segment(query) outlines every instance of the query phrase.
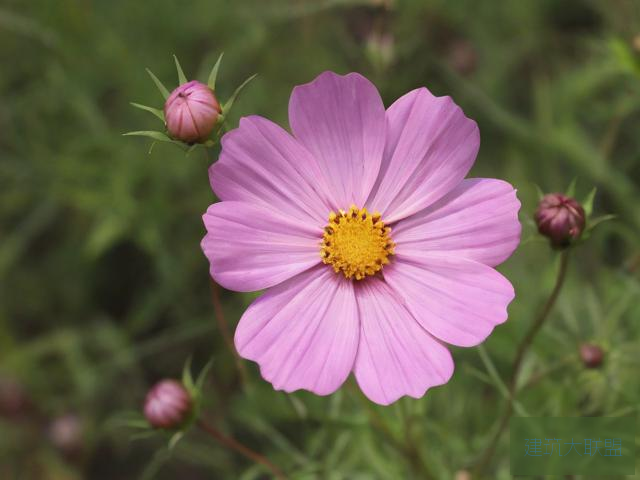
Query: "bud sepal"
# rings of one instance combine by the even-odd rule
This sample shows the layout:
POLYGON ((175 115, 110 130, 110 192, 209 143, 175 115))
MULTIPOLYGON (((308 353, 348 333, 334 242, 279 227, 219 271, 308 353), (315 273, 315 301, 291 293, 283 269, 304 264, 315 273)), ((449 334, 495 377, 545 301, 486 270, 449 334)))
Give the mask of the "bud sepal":
POLYGON ((160 109, 131 101, 132 106, 152 114, 164 124, 164 131, 144 130, 128 132, 124 136, 141 136, 151 138, 153 142, 149 150, 149 154, 157 142, 171 143, 179 147, 188 154, 198 147, 210 148, 217 144, 223 132, 225 121, 240 92, 257 75, 252 75, 239 86, 225 103, 220 103, 215 95, 217 78, 223 54, 220 54, 210 73, 206 84, 193 80, 189 82, 175 54, 174 58, 179 84, 171 93, 158 77, 148 67, 146 70, 165 101, 164 109, 160 109), (188 100, 192 94, 194 99, 188 100))

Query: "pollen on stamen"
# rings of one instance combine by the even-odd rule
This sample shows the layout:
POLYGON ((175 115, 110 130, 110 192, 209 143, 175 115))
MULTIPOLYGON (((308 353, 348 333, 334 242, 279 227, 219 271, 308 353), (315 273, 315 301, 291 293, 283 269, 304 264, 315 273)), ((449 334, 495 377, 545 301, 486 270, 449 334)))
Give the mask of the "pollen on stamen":
POLYGON ((381 221, 381 215, 377 212, 370 214, 365 207, 361 209, 352 204, 348 212, 341 209, 336 213, 330 211, 329 222, 325 228, 321 245, 320 254, 323 263, 331 266, 336 273, 341 273, 348 279, 353 278, 360 280, 368 276, 374 275, 389 263, 389 255, 393 255, 395 244, 390 237, 391 229, 381 221))

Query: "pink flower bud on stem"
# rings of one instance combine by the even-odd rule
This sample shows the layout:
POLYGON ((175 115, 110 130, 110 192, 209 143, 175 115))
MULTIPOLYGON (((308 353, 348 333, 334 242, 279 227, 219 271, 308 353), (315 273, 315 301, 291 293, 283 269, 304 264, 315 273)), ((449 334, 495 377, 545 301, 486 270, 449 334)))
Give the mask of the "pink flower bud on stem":
POLYGON ((82 452, 85 440, 85 435, 83 423, 79 416, 73 413, 68 413, 54 419, 49 426, 48 433, 49 439, 55 447, 65 455, 71 458, 80 456, 82 452))
POLYGON ((534 216, 539 232, 550 239, 551 244, 554 248, 561 249, 568 247, 574 241, 580 237, 585 227, 585 212, 582 206, 575 199, 559 193, 552 193, 544 196, 541 200, 534 216))
POLYGON ((156 428, 169 429, 176 429, 180 427, 188 420, 192 410, 192 400, 190 395, 182 384, 174 380, 163 380, 156 384, 148 393, 145 400, 144 409, 144 415, 151 425, 156 428))
POLYGON ((602 349, 598 346, 593 344, 585 343, 580 346, 580 356, 584 366, 591 369, 598 368, 602 364, 604 357, 604 353, 602 349))
POLYGON ((32 405, 22 384, 10 377, 0 376, 0 417, 6 417, 9 419, 16 419, 21 417, 28 413, 32 405))
POLYGON ((452 69, 462 76, 470 76, 477 70, 478 64, 478 53, 474 44, 467 40, 463 39, 456 39, 450 45, 447 52, 447 62, 452 69))
POLYGON ((220 105, 211 89, 206 85, 197 81, 190 81, 179 86, 169 96, 164 107, 164 112, 167 129, 172 138, 188 143, 204 142, 214 129, 222 111, 220 105))

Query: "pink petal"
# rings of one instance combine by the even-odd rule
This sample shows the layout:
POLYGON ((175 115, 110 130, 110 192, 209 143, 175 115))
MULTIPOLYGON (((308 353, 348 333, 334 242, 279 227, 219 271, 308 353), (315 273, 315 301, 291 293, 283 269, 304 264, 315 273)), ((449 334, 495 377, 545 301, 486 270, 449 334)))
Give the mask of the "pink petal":
POLYGON ((352 370, 357 349, 359 330, 356 302, 353 287, 353 283, 336 274, 326 266, 322 265, 287 281, 269 290, 252 304, 242 317, 235 333, 235 344, 240 356, 258 362, 263 377, 274 385, 275 389, 289 392, 299 389, 306 389, 320 395, 330 394, 340 387, 352 370))
POLYGON ((348 209, 351 204, 355 204, 359 207, 363 206, 377 177, 383 153, 385 140, 385 116, 383 103, 374 85, 359 74, 353 73, 343 76, 330 72, 324 72, 310 83, 295 88, 292 93, 289 105, 289 120, 294 135, 319 161, 324 178, 333 195, 333 207, 348 209))
POLYGON ((327 197, 318 165, 314 157, 289 134, 279 126, 259 116, 249 116, 241 119, 239 128, 233 130, 225 135, 222 140, 222 150, 218 161, 209 168, 210 181, 213 189, 219 198, 225 201, 233 200, 262 205, 305 221, 312 220, 322 227, 326 222, 331 208, 325 198, 327 197))
POLYGON ((392 237, 397 246, 395 250, 409 256, 413 252, 437 252, 445 255, 460 256, 491 266, 501 263, 511 255, 519 243, 521 230, 518 214, 520 203, 516 196, 516 192, 508 182, 492 179, 468 179, 462 181, 455 189, 431 206, 399 222, 393 229, 392 237))
POLYGON ((509 281, 494 269, 486 265, 459 257, 450 257, 413 252, 409 255, 403 255, 399 253, 389 265, 385 266, 384 277, 386 281, 400 296, 411 313, 426 330, 439 339, 451 344, 461 346, 473 346, 479 344, 490 334, 494 327, 507 319, 507 306, 514 297, 513 288, 509 281))
POLYGON ((421 327, 408 311, 396 293, 382 279, 372 278, 356 284, 356 296, 361 325, 360 342, 354 370, 358 384, 367 397, 378 404, 387 405, 406 395, 416 398, 422 397, 428 388, 446 383, 452 377, 454 365, 450 352, 421 327))
POLYGON ((210 263, 211 276, 225 288, 237 291, 254 291, 273 286, 310 268, 320 262, 320 241, 322 234, 322 228, 312 226, 259 205, 240 202, 224 201, 210 206, 203 218, 208 233, 203 240, 201 246, 210 263))
POLYGON ((479 148, 480 137, 476 123, 465 116, 461 109, 448 97, 435 97, 424 87, 408 93, 396 101, 387 111, 387 142, 378 181, 366 205, 373 211, 379 211, 387 223, 397 221, 421 210, 432 204, 453 189, 466 175, 473 164, 479 148))

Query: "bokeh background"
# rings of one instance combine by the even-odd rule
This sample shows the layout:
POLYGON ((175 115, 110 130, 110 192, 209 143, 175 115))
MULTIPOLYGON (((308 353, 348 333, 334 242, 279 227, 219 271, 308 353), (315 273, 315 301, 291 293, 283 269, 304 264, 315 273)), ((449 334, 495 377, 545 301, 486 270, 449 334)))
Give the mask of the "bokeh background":
MULTIPOLYGON (((192 430, 169 452, 166 434, 140 435, 123 420, 139 411, 147 388, 160 378, 178 377, 189 355, 195 371, 214 358, 205 386, 205 411, 211 422, 272 460, 293 478, 366 479, 465 478, 488 444, 505 404, 505 387, 517 345, 552 288, 558 259, 531 224, 537 200, 535 184, 545 191, 562 191, 576 177, 578 199, 596 187, 595 215, 616 214, 571 254, 567 286, 524 363, 518 400, 522 412, 538 416, 628 415, 640 401, 640 3, 630 0, 449 1, 247 0, 230 2, 221 0, 131 2, 127 0, 1 0, 0 19, 0 479, 264 479, 267 471, 192 430), (426 84, 436 95, 451 95, 480 126, 483 143, 472 175, 505 178, 517 187, 522 201, 523 244, 500 269, 513 281, 517 294, 508 319, 481 348, 454 349, 457 370, 451 381, 418 400, 404 399, 385 409, 367 401, 351 380, 332 397, 276 392, 260 378, 255 364, 244 362, 242 377, 218 327, 206 261, 198 246, 204 232, 200 216, 213 200, 206 172, 209 161, 200 149, 188 156, 171 144, 157 144, 151 152, 149 139, 120 136, 127 131, 159 128, 157 119, 128 105, 130 101, 161 107, 162 99, 143 69, 148 66, 168 85, 175 86, 174 52, 189 76, 204 80, 220 52, 225 51, 217 95, 224 101, 248 75, 259 73, 235 105, 231 125, 243 114, 258 113, 285 124, 290 89, 328 69, 343 73, 357 70, 376 83, 387 105, 409 90, 426 84), (587 370, 580 359, 579 345, 588 340, 606 352, 601 367, 587 370)), ((254 295, 220 291, 222 311, 231 331, 254 295)), ((485 474, 487 478, 509 478, 508 437, 504 435, 485 474)))

